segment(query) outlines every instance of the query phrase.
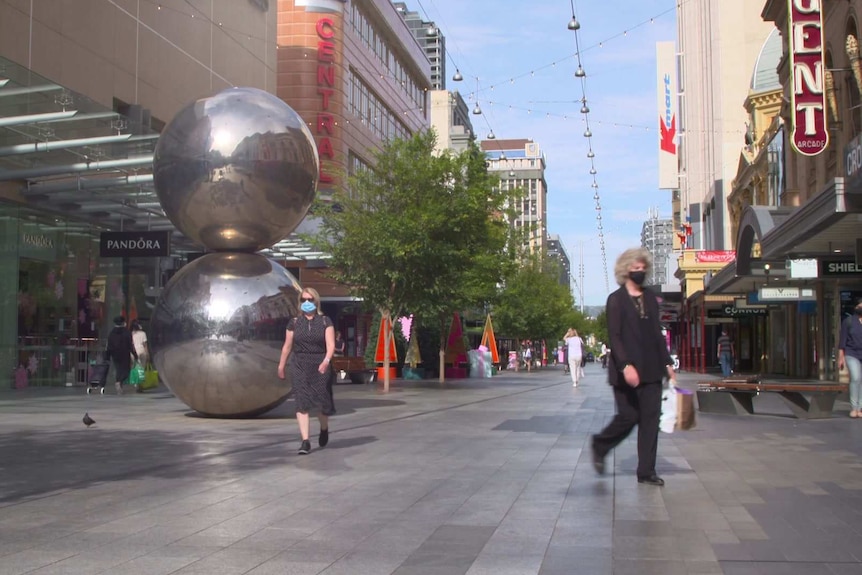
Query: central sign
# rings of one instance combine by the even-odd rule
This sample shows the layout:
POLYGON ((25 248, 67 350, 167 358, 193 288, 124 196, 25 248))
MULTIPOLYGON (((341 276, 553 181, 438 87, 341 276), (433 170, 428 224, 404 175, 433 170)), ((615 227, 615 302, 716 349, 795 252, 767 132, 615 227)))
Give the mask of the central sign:
POLYGON ((829 139, 827 128, 826 105, 824 86, 824 60, 823 23, 820 0, 788 0, 789 28, 788 40, 791 71, 791 115, 792 125, 790 141, 793 147, 798 153, 808 156, 816 156, 826 149, 829 139))
POLYGON ((334 160, 335 154, 331 138, 334 134, 336 125, 335 116, 330 112, 331 100, 335 93, 336 77, 335 54, 335 24, 333 18, 323 17, 317 20, 316 29, 318 40, 317 92, 320 97, 321 110, 318 114, 316 123, 317 143, 320 166, 320 184, 331 184, 335 181, 333 175, 326 170, 325 160, 334 160))

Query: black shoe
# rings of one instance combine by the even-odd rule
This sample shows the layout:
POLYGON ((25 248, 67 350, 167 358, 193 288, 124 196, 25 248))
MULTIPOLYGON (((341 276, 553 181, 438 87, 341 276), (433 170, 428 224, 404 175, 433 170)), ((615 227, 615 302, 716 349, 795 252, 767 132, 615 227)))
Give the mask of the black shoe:
POLYGON ((603 475, 605 472, 605 464, 603 456, 599 455, 594 444, 591 449, 592 449, 592 460, 593 466, 598 475, 603 475))
POLYGON ((310 441, 308 440, 303 440, 299 449, 298 454, 300 455, 304 455, 309 454, 311 450, 310 441))
POLYGON ((656 486, 664 486, 665 484, 664 480, 658 476, 654 474, 654 475, 647 477, 638 477, 638 483, 641 483, 656 486))
POLYGON ((320 447, 324 447, 328 444, 329 438, 329 434, 328 429, 322 429, 320 430, 319 441, 319 445, 320 447))

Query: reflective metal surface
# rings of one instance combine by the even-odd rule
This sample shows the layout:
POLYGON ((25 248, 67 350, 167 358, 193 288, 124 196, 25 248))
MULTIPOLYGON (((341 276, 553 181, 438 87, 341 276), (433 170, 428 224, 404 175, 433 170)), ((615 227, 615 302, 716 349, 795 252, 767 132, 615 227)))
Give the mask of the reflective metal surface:
POLYGON ((304 217, 314 198, 319 172, 317 152, 312 135, 300 116, 280 99, 264 91, 251 88, 230 88, 211 97, 199 100, 182 109, 165 129, 160 138, 154 156, 154 182, 157 194, 166 215, 181 232, 212 250, 255 251, 269 247, 288 235, 304 217))
POLYGON ((241 417, 258 415, 275 407, 285 400, 291 388, 290 381, 277 379, 277 367, 288 319, 298 314, 297 300, 301 289, 296 279, 279 264, 257 254, 235 253, 212 253, 199 258, 182 268, 166 286, 152 316, 149 341, 154 362, 162 378, 173 393, 191 408, 205 415, 221 417, 241 417))

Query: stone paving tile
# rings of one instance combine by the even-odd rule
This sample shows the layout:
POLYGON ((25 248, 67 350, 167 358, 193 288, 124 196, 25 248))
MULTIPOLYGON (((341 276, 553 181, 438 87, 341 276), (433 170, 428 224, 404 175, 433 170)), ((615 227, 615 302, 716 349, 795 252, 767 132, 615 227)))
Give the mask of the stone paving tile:
MULTIPOLYGON (((731 417, 700 414, 694 431, 660 436, 658 471, 669 483, 661 489, 636 484, 634 473, 637 460, 634 434, 608 456, 608 475, 598 478, 592 469, 589 440, 613 415, 615 409, 600 366, 588 366, 583 385, 573 389, 560 369, 450 382, 398 382, 389 397, 365 386, 336 386, 340 414, 333 420, 331 445, 304 458, 295 455, 296 431, 291 402, 256 420, 216 420, 188 416, 188 410, 165 392, 94 401, 73 390, 0 392, 0 449, 5 455, 0 480, 0 575, 70 573, 138 575, 267 574, 451 575, 456 574, 626 574, 862 573, 862 428, 845 417, 807 422, 783 416, 731 417), (97 416, 97 428, 77 428, 84 409, 97 416)), ((783 415, 783 405, 763 397, 762 408, 783 415)), ((681 375, 684 386, 704 377, 681 375)))

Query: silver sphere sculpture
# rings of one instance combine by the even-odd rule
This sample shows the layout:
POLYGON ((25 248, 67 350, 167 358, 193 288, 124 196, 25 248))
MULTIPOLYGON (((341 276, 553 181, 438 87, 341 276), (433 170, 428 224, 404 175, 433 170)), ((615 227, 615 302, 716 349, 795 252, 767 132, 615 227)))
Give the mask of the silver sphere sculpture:
POLYGON ((166 215, 182 233, 213 251, 184 266, 164 287, 151 319, 149 342, 154 362, 163 381, 178 398, 201 414, 218 417, 251 417, 266 412, 286 400, 292 383, 277 378, 277 366, 288 320, 298 314, 299 283, 279 264, 253 252, 269 247, 287 236, 304 218, 314 198, 319 175, 319 161, 312 135, 298 114, 280 99, 258 89, 232 88, 183 108, 161 134, 154 156, 154 186, 166 215))
POLYGON ((293 231, 305 216, 314 198, 319 175, 319 162, 312 134, 300 116, 277 96, 252 88, 229 88, 211 97, 198 100, 182 109, 166 127, 159 139, 154 154, 154 183, 157 195, 166 215, 183 234, 214 251, 232 250, 253 252, 270 247, 293 231))
POLYGON ((298 315, 298 299, 301 289, 297 281, 284 267, 261 255, 238 252, 209 253, 182 267, 164 289, 152 317, 150 331, 150 346, 153 360, 161 376, 174 395, 193 409, 205 415, 220 417, 251 417, 268 411, 284 401, 292 388, 288 382, 277 377, 277 368, 288 319, 298 315))

